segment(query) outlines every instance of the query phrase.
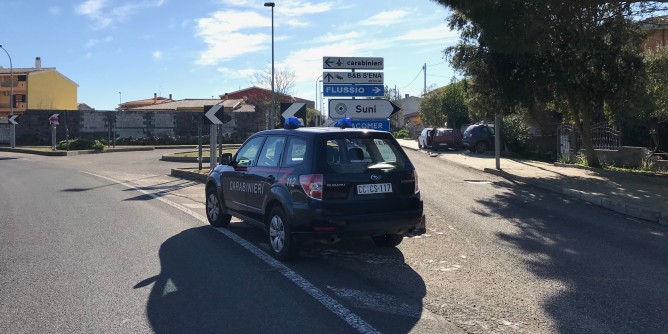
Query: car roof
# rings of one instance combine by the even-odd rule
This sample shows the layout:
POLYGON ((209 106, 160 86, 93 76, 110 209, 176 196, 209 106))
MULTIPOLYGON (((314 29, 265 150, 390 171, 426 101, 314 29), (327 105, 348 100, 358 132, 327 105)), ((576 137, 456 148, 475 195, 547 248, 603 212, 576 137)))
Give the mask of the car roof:
POLYGON ((389 134, 389 132, 376 130, 355 128, 324 127, 302 127, 294 129, 276 129, 264 130, 255 134, 261 134, 265 135, 270 134, 280 134, 284 135, 297 133, 304 134, 318 134, 349 133, 372 133, 389 134))

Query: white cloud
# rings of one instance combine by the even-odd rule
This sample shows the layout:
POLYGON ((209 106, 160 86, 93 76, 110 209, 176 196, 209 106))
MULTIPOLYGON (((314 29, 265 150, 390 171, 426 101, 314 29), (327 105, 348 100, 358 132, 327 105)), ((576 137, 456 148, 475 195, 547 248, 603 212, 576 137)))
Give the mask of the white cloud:
POLYGON ((436 41, 443 43, 452 41, 456 41, 458 38, 458 33, 450 29, 447 24, 442 24, 435 27, 430 28, 410 30, 404 34, 398 36, 393 39, 400 41, 413 41, 411 42, 427 41, 431 40, 436 41))
POLYGON ((292 0, 287 0, 279 2, 274 9, 278 13, 287 16, 300 16, 304 15, 321 13, 331 11, 334 7, 334 2, 327 2, 315 3, 292 0))
POLYGON ((202 38, 209 48, 201 53, 196 63, 203 65, 213 65, 222 61, 226 61, 241 55, 261 50, 266 48, 270 45, 271 35, 266 33, 244 33, 243 31, 249 29, 271 27, 271 19, 254 12, 221 11, 213 13, 209 18, 202 18, 197 20, 196 35, 202 38))
POLYGON ((290 19, 286 21, 286 23, 287 25, 294 28, 299 28, 306 27, 310 25, 310 23, 305 21, 294 19, 290 19))
POLYGON ((221 67, 223 68, 218 68, 217 71, 223 74, 227 77, 236 79, 241 78, 248 79, 252 77, 259 70, 253 69, 242 69, 240 70, 232 69, 225 67, 221 67))
POLYGON ((120 5, 113 7, 109 5, 107 0, 86 0, 75 7, 75 12, 80 15, 86 16, 95 23, 95 28, 105 28, 126 20, 131 16, 142 11, 143 9, 160 7, 164 4, 165 0, 146 0, 134 1, 130 0, 120 5))
POLYGON ((159 60, 162 59, 163 55, 161 51, 157 50, 153 52, 152 51, 152 56, 155 60, 159 60))
POLYGON ((357 39, 355 38, 361 37, 359 33, 355 31, 353 31, 348 33, 342 34, 333 34, 328 32, 326 35, 314 40, 316 42, 321 42, 325 43, 332 42, 336 42, 346 40, 357 39))
POLYGON ((361 23, 362 25, 377 26, 387 26, 395 24, 403 18, 407 16, 409 13, 408 11, 400 10, 394 10, 390 11, 385 11, 375 15, 367 19, 361 23))
POLYGON ((224 1, 220 1, 224 4, 235 6, 242 6, 249 5, 251 1, 247 0, 222 0, 224 1))
POLYGON ((108 36, 101 40, 97 39, 91 39, 86 42, 84 46, 84 47, 89 48, 91 48, 101 43, 108 43, 112 41, 114 37, 108 36))

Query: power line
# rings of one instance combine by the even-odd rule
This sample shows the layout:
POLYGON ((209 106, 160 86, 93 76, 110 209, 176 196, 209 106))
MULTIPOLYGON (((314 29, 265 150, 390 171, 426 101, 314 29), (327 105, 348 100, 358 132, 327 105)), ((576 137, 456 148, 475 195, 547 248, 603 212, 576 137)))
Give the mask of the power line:
POLYGON ((423 71, 423 68, 421 68, 419 72, 416 75, 412 81, 408 84, 402 87, 399 88, 401 89, 406 88, 412 85, 413 83, 423 71))
POLYGON ((447 62, 447 60, 443 60, 445 61, 439 63, 427 65, 428 66, 435 66, 440 65, 447 62))

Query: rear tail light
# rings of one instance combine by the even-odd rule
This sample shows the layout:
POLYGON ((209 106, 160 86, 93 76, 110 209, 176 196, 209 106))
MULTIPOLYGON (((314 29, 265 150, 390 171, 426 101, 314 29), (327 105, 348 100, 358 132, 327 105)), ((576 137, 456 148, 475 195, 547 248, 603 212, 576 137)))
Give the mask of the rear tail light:
POLYGON ((415 182, 414 192, 416 195, 419 191, 418 178, 418 174, 416 170, 413 171, 414 182, 415 182))
POLYGON ((307 175, 300 175, 299 180, 302 187, 307 196, 313 199, 322 200, 323 178, 323 174, 309 174, 307 175))

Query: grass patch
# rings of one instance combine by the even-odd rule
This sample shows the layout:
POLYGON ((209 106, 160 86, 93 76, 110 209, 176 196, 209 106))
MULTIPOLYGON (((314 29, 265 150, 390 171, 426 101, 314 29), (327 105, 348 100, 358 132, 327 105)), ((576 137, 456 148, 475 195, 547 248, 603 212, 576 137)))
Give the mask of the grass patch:
MULTIPOLYGON (((196 158, 200 155, 198 151, 190 151, 188 152, 182 152, 173 154, 174 157, 183 157, 196 158)), ((227 148, 222 150, 223 153, 230 153, 234 155, 238 149, 234 148, 230 149, 231 148, 227 148)), ((207 158, 210 156, 210 152, 208 149, 202 151, 202 156, 207 158)))

